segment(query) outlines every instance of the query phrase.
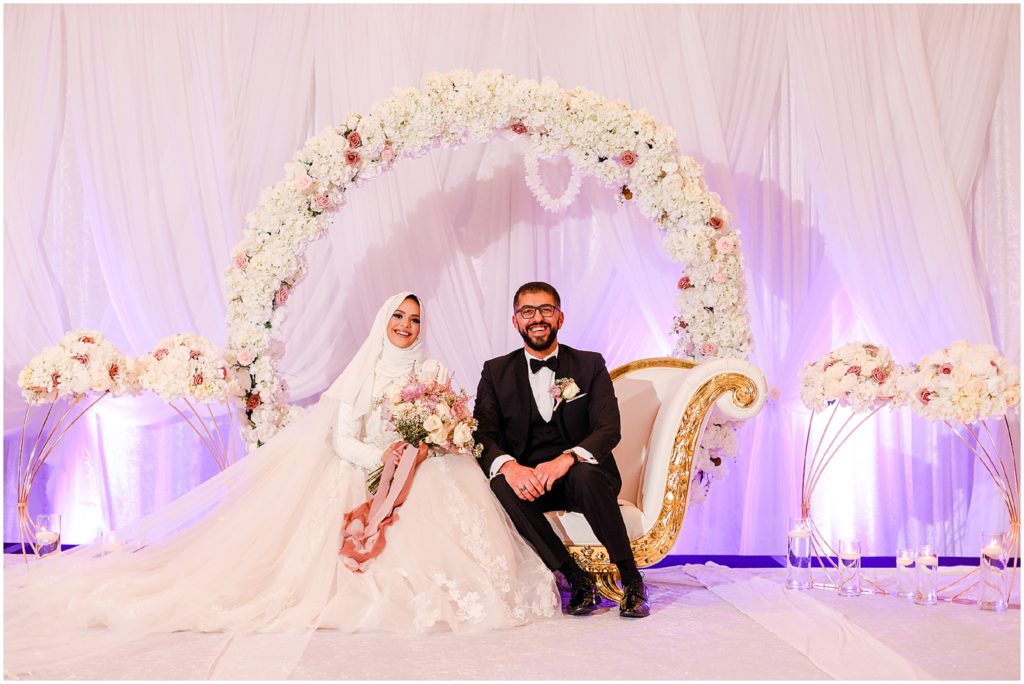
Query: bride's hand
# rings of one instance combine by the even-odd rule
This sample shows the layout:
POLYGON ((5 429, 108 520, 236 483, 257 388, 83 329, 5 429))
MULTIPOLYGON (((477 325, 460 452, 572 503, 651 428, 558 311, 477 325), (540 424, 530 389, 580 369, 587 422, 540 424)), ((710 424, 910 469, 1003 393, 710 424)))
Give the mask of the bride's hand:
POLYGON ((406 447, 410 445, 403 440, 399 440, 390 445, 386 451, 384 459, 385 463, 392 462, 397 465, 406 447))

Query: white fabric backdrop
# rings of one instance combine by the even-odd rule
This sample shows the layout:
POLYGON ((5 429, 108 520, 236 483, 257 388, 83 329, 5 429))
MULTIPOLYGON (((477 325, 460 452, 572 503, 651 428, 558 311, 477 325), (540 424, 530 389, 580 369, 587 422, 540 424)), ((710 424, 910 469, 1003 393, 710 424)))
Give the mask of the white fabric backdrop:
MULTIPOLYGON (((871 337, 906 361, 960 338, 995 342, 1012 359, 1020 355, 1019 106, 1019 9, 1014 6, 109 6, 5 7, 5 539, 15 539, 12 476, 23 409, 15 376, 32 355, 73 327, 98 327, 128 353, 145 353, 167 334, 189 331, 225 342, 222 270, 261 189, 275 182, 304 138, 435 70, 501 68, 522 77, 549 77, 642 107, 677 130, 681 151, 697 157, 743 229, 756 362, 781 394, 742 435, 740 457, 706 503, 690 512, 675 553, 780 553, 786 516, 794 513, 806 416, 796 393, 801 366, 841 342, 871 337)), ((289 304, 283 367, 295 401, 312 400, 345 366, 384 296, 407 287, 424 295, 430 308, 429 345, 473 391, 482 361, 517 346, 508 301, 517 284, 537 277, 557 284, 567 312, 565 342, 602 351, 611 365, 667 352, 677 270, 659 250, 660 235, 637 211, 589 180, 569 211, 554 217, 537 205, 524 184, 520 149, 498 140, 407 161, 353 195, 326 238, 310 252, 310 273, 289 304)), ((945 553, 973 553, 979 529, 1006 525, 995 491, 954 439, 904 413, 871 424, 822 482, 814 509, 830 533, 859 535, 869 553, 891 553, 897 544, 933 538, 945 553)), ((108 401, 66 441, 41 478, 32 509, 63 512, 67 541, 88 541, 98 530, 131 522, 214 472, 189 431, 157 401, 108 401)), ((568 178, 563 164, 552 164, 544 172, 555 193, 568 178)))

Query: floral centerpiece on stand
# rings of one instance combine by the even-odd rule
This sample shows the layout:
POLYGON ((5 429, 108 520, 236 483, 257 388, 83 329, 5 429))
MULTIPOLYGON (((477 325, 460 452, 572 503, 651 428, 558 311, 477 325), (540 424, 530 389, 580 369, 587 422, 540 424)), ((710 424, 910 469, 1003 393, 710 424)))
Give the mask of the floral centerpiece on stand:
POLYGON ((229 403, 238 393, 238 387, 224 357, 209 340, 196 335, 178 334, 161 340, 151 352, 137 359, 136 368, 140 386, 158 395, 180 415, 197 435, 221 470, 226 469, 234 460, 231 423, 233 411, 227 411, 228 421, 226 440, 209 405, 213 402, 229 403), (193 402, 207 404, 207 417, 202 417, 193 402), (176 403, 182 402, 191 412, 188 416, 176 403))
MULTIPOLYGON (((922 357, 901 380, 900 387, 913 411, 927 420, 942 421, 959 438, 977 458, 994 483, 1007 509, 1010 527, 1008 546, 1012 559, 1019 558, 1020 518, 1019 454, 1013 443, 1013 436, 1008 415, 1020 407, 1020 370, 1001 355, 994 346, 986 344, 971 344, 963 339, 948 347, 922 357), (997 433, 1005 432, 1005 445, 1000 445, 997 433), (993 428, 990 424, 993 420, 998 424, 993 428)), ((944 590, 971 576, 972 572, 944 590)), ((971 591, 972 585, 957 595, 971 591)))
POLYGON ((34 481, 44 463, 71 427, 106 396, 138 393, 138 384, 129 359, 97 330, 76 330, 67 333, 58 343, 47 347, 34 357, 19 373, 18 384, 28 405, 20 439, 18 461, 18 514, 23 553, 26 538, 35 546, 34 523, 28 513, 28 498, 34 481), (32 407, 48 403, 49 407, 26 456, 26 432, 32 407), (51 426, 50 421, 57 403, 64 399, 68 400, 66 408, 51 426), (72 418, 68 420, 75 407, 80 405, 91 395, 98 395, 72 418))
MULTIPOLYGON (((441 382, 436 368, 425 366, 411 371, 408 377, 387 386, 376 403, 382 407, 383 419, 405 441, 414 446, 425 443, 436 451, 472 455, 478 458, 482 452, 482 445, 476 444, 473 435, 478 425, 469 407, 469 398, 464 389, 455 390, 450 377, 441 382)), ((368 481, 368 487, 371 492, 376 492, 384 465, 371 472, 368 481)))
POLYGON ((830 352, 822 358, 807 365, 801 372, 801 400, 813 412, 809 423, 802 464, 801 483, 801 518, 805 519, 811 535, 811 545, 823 568, 822 557, 832 550, 815 525, 810 515, 813 493, 825 470, 854 432, 883 407, 898 405, 902 399, 899 389, 899 379, 903 371, 894 361, 889 350, 877 344, 856 342, 845 345, 830 352), (816 444, 811 451, 814 415, 828 412, 828 418, 823 430, 817 436, 816 444), (846 409, 847 417, 838 424, 835 419, 841 408, 846 409), (855 418, 866 413, 859 421, 854 422, 855 418))

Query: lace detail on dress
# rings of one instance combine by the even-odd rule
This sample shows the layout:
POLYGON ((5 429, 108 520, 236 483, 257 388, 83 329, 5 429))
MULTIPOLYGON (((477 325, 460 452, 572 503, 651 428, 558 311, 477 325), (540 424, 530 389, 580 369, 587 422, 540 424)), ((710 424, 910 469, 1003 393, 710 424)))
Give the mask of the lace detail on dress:
POLYGON ((479 593, 474 591, 464 592, 460 591, 456 582, 438 573, 434 578, 438 585, 446 590, 449 596, 457 605, 457 617, 461 622, 477 623, 482 622, 485 616, 485 611, 479 593))
POLYGON ((440 459, 439 468, 446 476, 446 502, 451 519, 457 523, 463 536, 463 545, 470 554, 485 571, 492 585, 503 593, 511 591, 508 558, 503 554, 494 553, 491 542, 483 525, 487 517, 483 508, 472 504, 450 475, 450 468, 446 459, 440 459))

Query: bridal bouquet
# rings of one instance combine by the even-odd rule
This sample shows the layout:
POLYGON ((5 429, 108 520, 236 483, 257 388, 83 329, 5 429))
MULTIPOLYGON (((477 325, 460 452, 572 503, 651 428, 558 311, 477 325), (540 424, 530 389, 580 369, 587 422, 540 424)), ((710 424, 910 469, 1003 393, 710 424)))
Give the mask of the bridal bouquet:
MULTIPOLYGON (((473 435, 478 425, 469 408, 469 398, 464 389, 454 389, 450 378, 443 382, 439 381, 437 367, 425 365, 419 369, 414 368, 406 379, 391 384, 384 389, 383 394, 376 402, 382 409, 383 420, 405 441, 414 446, 423 443, 449 453, 471 454, 479 458, 483 446, 476 444, 473 435)), ((375 491, 383 470, 383 466, 372 472, 368 481, 371 492, 375 491)))

